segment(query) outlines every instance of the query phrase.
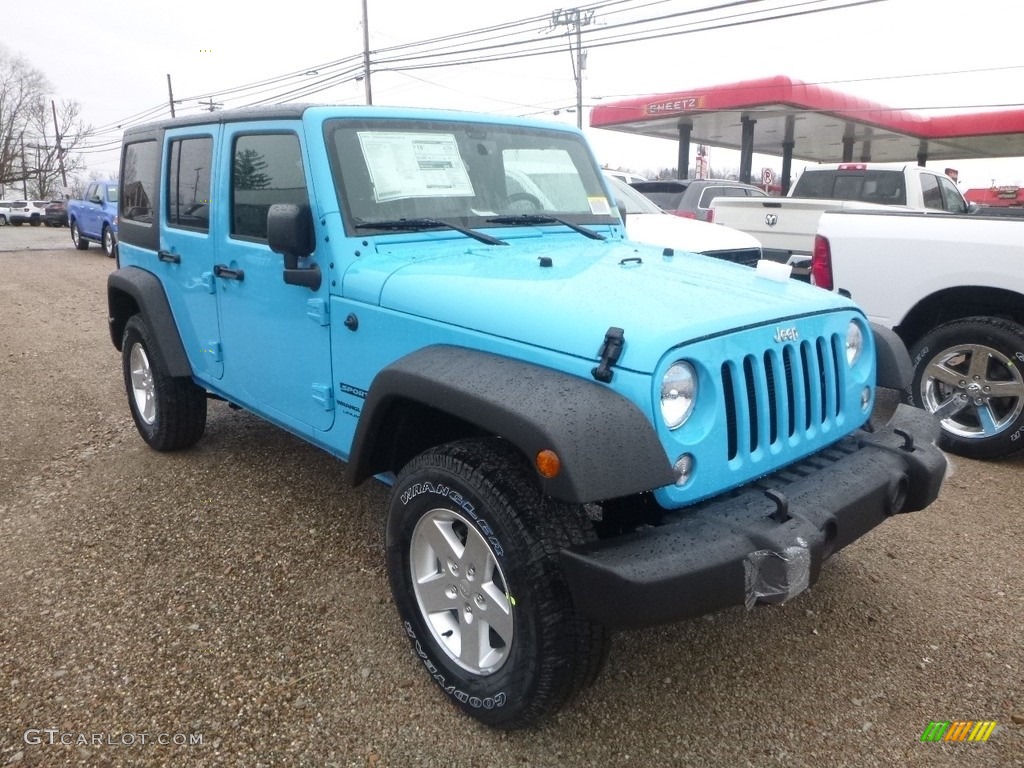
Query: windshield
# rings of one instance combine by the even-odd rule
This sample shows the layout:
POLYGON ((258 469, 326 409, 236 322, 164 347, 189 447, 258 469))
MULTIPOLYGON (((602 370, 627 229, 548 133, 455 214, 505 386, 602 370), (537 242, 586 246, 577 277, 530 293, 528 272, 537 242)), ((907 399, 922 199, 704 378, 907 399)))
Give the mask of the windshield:
MULTIPOLYGON (((575 224, 609 224, 617 222, 593 159, 581 136, 545 128, 434 120, 405 120, 339 119, 326 122, 325 132, 335 183, 349 233, 373 233, 373 223, 385 224, 408 219, 447 221, 471 228, 518 225, 522 223, 503 218, 527 215, 551 215, 575 224)), ((381 226, 380 231, 393 231, 393 227, 381 226)))
POLYGON ((631 187, 626 183, 613 176, 607 175, 608 182, 617 201, 622 203, 627 214, 664 214, 665 212, 653 201, 631 187))

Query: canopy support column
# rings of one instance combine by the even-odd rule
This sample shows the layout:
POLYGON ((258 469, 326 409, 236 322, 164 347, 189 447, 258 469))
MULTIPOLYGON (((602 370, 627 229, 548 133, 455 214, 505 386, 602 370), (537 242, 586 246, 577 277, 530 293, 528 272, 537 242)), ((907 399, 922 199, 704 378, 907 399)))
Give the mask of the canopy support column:
POLYGON ((678 126, 678 145, 677 168, 677 179, 688 179, 688 171, 692 123, 681 121, 678 126))
POLYGON ((751 183, 752 160, 754 141, 754 127, 757 121, 745 115, 741 117, 741 126, 742 130, 741 141, 741 152, 740 181, 746 183, 751 183))
POLYGON ((792 182, 791 177, 793 153, 795 145, 794 135, 795 125, 795 119, 793 115, 787 115, 785 125, 785 137, 782 146, 783 153, 782 157, 781 180, 780 179, 782 195, 784 196, 788 195, 792 182))

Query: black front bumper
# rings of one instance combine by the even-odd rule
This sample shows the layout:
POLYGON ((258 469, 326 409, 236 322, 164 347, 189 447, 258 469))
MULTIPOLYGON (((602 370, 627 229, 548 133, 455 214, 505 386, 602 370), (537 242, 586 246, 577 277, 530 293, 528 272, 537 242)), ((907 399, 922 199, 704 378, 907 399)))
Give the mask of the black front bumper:
POLYGON ((859 431, 827 449, 781 471, 728 494, 664 516, 666 524, 562 551, 562 565, 576 605, 590 620, 611 627, 635 628, 695 617, 737 605, 786 601, 817 581, 823 561, 896 513, 921 510, 937 498, 947 467, 945 455, 934 445, 940 432, 937 420, 925 411, 901 404, 886 427, 871 433, 859 431))

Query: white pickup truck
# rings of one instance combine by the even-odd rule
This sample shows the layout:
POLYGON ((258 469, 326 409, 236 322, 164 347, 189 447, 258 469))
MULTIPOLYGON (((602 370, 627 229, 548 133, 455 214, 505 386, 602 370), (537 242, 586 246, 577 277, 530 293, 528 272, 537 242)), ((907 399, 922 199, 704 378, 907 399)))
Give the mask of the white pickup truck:
POLYGON ((840 163, 810 167, 803 172, 787 197, 748 198, 718 197, 712 203, 713 222, 752 234, 759 240, 766 258, 795 265, 794 275, 806 274, 805 268, 812 251, 820 217, 825 211, 886 210, 896 206, 901 209, 960 214, 975 210, 964 199, 952 180, 942 173, 915 165, 871 163, 840 163))
POLYGON ((811 267, 812 283, 849 295, 863 308, 871 321, 893 329, 910 349, 914 372, 911 386, 905 393, 905 400, 940 415, 943 447, 951 452, 974 458, 998 458, 1024 449, 1024 220, 978 216, 931 216, 918 212, 871 212, 824 212, 820 218, 811 267))

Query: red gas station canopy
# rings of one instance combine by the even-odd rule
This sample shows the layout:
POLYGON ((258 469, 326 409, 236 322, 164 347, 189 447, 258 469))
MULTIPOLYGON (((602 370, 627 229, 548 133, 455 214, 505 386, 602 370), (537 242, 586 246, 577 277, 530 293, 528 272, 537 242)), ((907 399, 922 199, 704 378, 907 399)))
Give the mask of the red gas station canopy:
POLYGON ((787 138, 792 142, 792 158, 813 162, 837 162, 844 159, 844 148, 853 147, 853 159, 877 161, 916 161, 923 156, 931 161, 1024 156, 1024 110, 933 116, 895 109, 820 86, 779 76, 677 92, 642 96, 592 107, 590 126, 674 140, 680 139, 680 125, 690 125, 689 142, 741 150, 743 125, 754 120, 752 152, 782 156, 787 138))

